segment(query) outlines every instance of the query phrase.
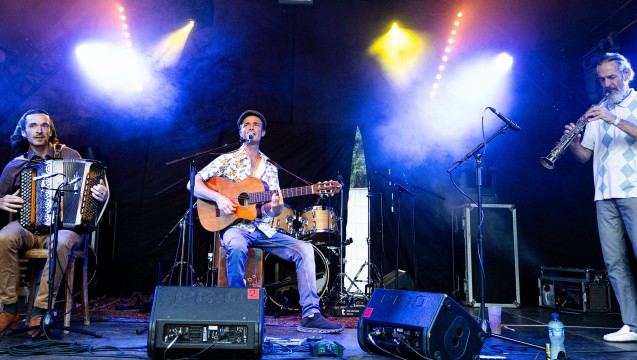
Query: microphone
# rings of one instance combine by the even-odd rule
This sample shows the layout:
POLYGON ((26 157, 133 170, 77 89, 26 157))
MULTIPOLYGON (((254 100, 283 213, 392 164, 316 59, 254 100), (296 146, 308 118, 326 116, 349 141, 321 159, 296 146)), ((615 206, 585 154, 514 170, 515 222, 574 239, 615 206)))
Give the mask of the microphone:
POLYGON ((254 134, 250 134, 249 133, 248 138, 241 138, 240 141, 242 143, 251 143, 254 137, 254 134))
POLYGON ((488 109, 494 113, 497 116, 504 122, 512 129, 517 132, 520 130, 520 127, 516 124, 510 120, 505 116, 492 107, 487 107, 487 109, 488 109))
POLYGON ((76 178, 68 182, 67 185, 72 185, 80 181, 81 179, 80 177, 76 177, 76 178))
POLYGON ((48 173, 43 175, 37 176, 32 179, 33 181, 37 181, 48 178, 53 177, 59 175, 63 175, 59 173, 48 173))

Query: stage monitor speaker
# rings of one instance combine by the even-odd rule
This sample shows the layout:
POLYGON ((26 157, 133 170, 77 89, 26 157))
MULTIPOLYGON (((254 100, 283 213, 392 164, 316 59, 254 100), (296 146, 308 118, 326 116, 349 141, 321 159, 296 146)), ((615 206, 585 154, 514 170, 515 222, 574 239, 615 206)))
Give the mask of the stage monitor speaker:
POLYGON ((472 359, 474 355, 479 355, 486 338, 486 334, 475 319, 460 305, 445 294, 382 289, 375 289, 358 323, 358 343, 364 351, 385 355, 389 354, 411 359, 420 359, 425 358, 438 360, 455 359, 472 359))
POLYGON ((396 270, 393 271, 384 276, 383 279, 384 288, 388 289, 403 290, 415 290, 413 279, 409 275, 406 271, 398 269, 398 277, 396 277, 396 270))
POLYGON ((264 290, 260 288, 241 288, 156 286, 149 324, 147 351, 149 356, 154 359, 187 357, 235 359, 261 359, 264 336, 264 290))

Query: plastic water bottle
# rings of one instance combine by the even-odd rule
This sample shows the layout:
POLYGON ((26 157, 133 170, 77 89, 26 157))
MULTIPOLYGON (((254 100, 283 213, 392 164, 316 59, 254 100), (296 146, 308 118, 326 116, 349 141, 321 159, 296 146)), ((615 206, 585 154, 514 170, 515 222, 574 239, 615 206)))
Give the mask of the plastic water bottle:
POLYGON ((564 352, 564 357, 565 355, 564 339, 565 339, 564 325, 559 319, 559 313, 552 313, 552 320, 548 324, 549 335, 550 343, 550 357, 552 360, 557 359, 560 352, 564 352))

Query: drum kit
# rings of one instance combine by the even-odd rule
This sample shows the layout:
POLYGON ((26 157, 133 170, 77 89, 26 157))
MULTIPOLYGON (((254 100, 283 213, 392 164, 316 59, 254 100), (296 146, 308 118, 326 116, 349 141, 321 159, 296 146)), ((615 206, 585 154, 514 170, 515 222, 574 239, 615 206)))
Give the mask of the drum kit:
MULTIPOLYGON (((289 204, 285 204, 282 213, 271 220, 270 226, 280 232, 304 241, 311 243, 314 249, 317 281, 317 293, 322 300, 325 296, 338 271, 338 261, 331 260, 333 255, 340 255, 339 217, 332 207, 319 205, 305 208, 302 212, 297 212, 289 204)), ((264 258, 264 286, 269 299, 277 308, 289 310, 300 310, 295 264, 267 254, 264 258)))

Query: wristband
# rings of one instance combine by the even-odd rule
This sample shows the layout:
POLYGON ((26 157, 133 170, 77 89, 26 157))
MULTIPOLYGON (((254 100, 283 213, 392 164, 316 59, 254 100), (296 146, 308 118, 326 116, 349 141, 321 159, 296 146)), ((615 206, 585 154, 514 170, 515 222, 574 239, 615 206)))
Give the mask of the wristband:
POLYGON ((613 123, 614 126, 618 126, 620 122, 620 119, 617 115, 616 118, 614 122, 613 123))

